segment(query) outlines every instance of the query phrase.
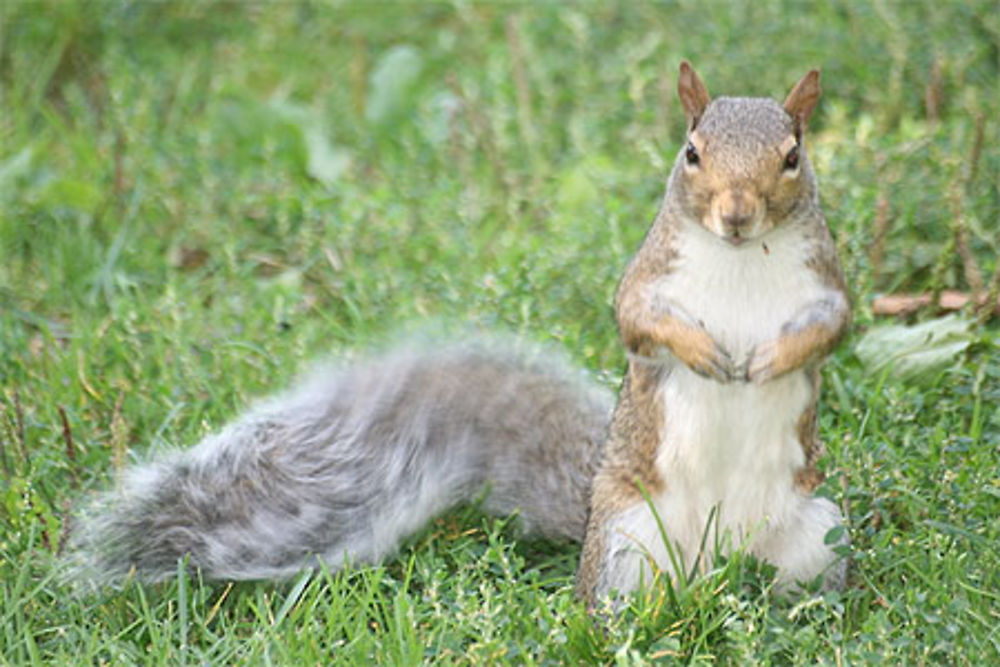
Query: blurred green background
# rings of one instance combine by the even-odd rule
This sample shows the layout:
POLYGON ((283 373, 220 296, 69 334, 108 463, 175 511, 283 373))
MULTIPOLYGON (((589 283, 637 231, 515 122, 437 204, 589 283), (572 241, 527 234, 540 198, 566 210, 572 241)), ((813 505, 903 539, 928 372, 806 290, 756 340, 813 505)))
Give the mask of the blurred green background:
MULTIPOLYGON (((83 490, 105 485, 119 467, 150 449, 193 442, 234 415, 250 398, 282 387, 313 357, 363 348, 417 322, 511 330, 535 339, 556 341, 612 388, 623 363, 610 301, 618 278, 653 218, 685 127, 675 92, 677 63, 690 59, 713 94, 782 97, 807 69, 820 67, 824 93, 806 138, 823 202, 856 302, 857 330, 872 328, 871 298, 884 293, 999 288, 1000 13, 994 1, 950 2, 374 3, 49 0, 0 4, 0 351, 3 565, 6 660, 188 659, 322 661, 336 642, 383 661, 447 658, 578 661, 669 656, 814 662, 835 646, 847 658, 966 661, 997 650, 997 541, 1000 376, 995 325, 964 325, 964 352, 923 385, 906 384, 866 370, 846 344, 829 365, 822 428, 830 448, 828 492, 851 512, 859 571, 852 592, 794 613, 759 601, 747 608, 721 595, 690 598, 691 632, 646 611, 596 636, 568 592, 576 551, 559 551, 546 584, 521 585, 527 574, 497 584, 526 628, 463 614, 463 592, 444 592, 454 623, 391 564, 385 579, 359 581, 392 595, 371 598, 348 622, 298 620, 316 642, 297 645, 251 612, 269 604, 268 589, 247 587, 209 615, 219 590, 202 587, 204 623, 187 652, 176 653, 180 607, 198 613, 197 596, 176 602, 177 588, 153 591, 151 608, 135 589, 87 603, 69 602, 45 561, 65 537, 66 519, 83 490), (539 607, 552 608, 553 617, 534 625, 539 607), (402 598, 413 617, 395 618, 402 598), (210 644, 230 635, 247 645, 210 644)), ((315 608, 342 600, 346 580, 310 582, 315 608)), ((426 536, 413 552, 428 571, 468 568, 468 560, 437 562, 426 536)), ((514 555, 537 569, 549 557, 532 547, 514 555)), ((448 533, 492 567, 470 536, 448 533)))
MULTIPOLYGON (((399 300, 453 315, 449 301, 485 300, 476 310, 515 320, 481 281, 491 273, 505 273, 496 284, 538 281, 557 288, 536 293, 542 323, 602 328, 600 342, 608 336, 607 298, 626 258, 651 220, 684 126, 674 93, 677 62, 690 58, 713 92, 781 97, 808 67, 822 68, 824 93, 809 146, 820 175, 822 199, 858 293, 966 286, 960 259, 949 243, 958 216, 986 280, 997 263, 997 15, 995 3, 614 3, 610 4, 246 3, 198 2, 19 2, 4 4, 2 161, 4 292, 26 311, 57 315, 67 291, 104 308, 184 272, 217 277, 255 263, 259 272, 301 269, 303 287, 320 291, 324 313, 347 326, 352 310, 367 320, 398 315, 399 300), (564 275, 536 275, 541 256, 567 258, 541 270, 564 275)), ((221 291, 244 292, 222 280, 221 291)))

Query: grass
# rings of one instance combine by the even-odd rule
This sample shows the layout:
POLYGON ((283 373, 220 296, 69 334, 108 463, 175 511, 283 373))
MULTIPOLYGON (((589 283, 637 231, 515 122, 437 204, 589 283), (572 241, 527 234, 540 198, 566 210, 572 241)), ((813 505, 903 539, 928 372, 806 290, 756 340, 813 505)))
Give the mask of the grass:
POLYGON ((924 378, 905 380, 865 367, 852 350, 861 332, 879 326, 869 304, 880 292, 969 289, 974 264, 987 288, 998 274, 1000 21, 991 2, 709 3, 578 5, 65 2, 54 0, 0 6, 0 313, 0 660, 10 664, 47 663, 609 662, 916 663, 983 664, 1000 659, 1000 336, 995 322, 973 325, 967 350, 924 378), (810 66, 822 66, 824 93, 808 140, 826 209, 856 301, 856 333, 828 363, 821 421, 828 480, 822 490, 848 510, 854 550, 850 588, 789 601, 769 595, 768 568, 737 555, 677 592, 663 586, 635 599, 627 613, 597 624, 571 596, 578 546, 518 540, 514 525, 464 508, 437 520, 384 565, 272 584, 206 583, 181 571, 171 583, 75 595, 53 576, 69 515, 88 491, 106 486, 123 466, 165 446, 191 444, 238 413, 251 399, 284 386, 315 357, 362 349, 418 321, 478 326, 556 342, 612 388, 624 364, 609 303, 618 277, 656 211, 666 171, 683 137, 683 119, 672 89, 680 58, 691 58, 713 93, 781 96, 810 66))

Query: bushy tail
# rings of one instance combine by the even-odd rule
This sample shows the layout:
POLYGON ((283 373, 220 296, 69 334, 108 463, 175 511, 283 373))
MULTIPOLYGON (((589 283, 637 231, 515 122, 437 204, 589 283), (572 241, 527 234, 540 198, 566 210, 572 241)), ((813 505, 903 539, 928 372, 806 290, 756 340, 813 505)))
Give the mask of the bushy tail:
POLYGON ((209 579, 256 579, 288 576, 321 560, 333 570, 345 562, 378 561, 439 512, 485 492, 484 509, 502 514, 517 510, 527 529, 545 536, 582 540, 590 482, 604 443, 612 396, 584 382, 581 374, 543 354, 512 343, 483 342, 435 349, 407 347, 350 367, 324 367, 292 392, 264 403, 192 448, 128 470, 119 489, 102 495, 74 526, 70 549, 73 577, 103 583, 119 580, 134 570, 142 580, 155 581, 171 576, 183 555, 209 579))

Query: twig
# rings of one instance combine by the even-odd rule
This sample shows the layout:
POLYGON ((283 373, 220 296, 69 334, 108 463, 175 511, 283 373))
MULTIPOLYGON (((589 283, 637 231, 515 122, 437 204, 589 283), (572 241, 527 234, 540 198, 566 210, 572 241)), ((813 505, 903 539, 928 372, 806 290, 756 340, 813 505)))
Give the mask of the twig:
POLYGON ((968 243, 968 232, 965 222, 963 200, 963 190, 958 183, 954 183, 949 190, 949 197, 951 201, 953 220, 952 226, 956 250, 961 260, 966 281, 973 292, 980 293, 984 288, 984 280, 968 243))
POLYGON ((1000 262, 998 262, 991 283, 986 299, 978 308, 978 320, 981 325, 989 320, 995 310, 1000 310, 1000 262), (991 308, 990 304, 998 303, 998 309, 991 308))
POLYGON ((65 445, 65 450, 67 458, 70 464, 71 487, 75 488, 77 484, 76 457, 76 450, 69 422, 65 410, 62 405, 57 405, 57 410, 60 416, 62 425, 62 433, 65 445))
POLYGON ((125 467, 125 449, 126 433, 122 416, 122 406, 124 395, 124 390, 120 390, 113 410, 110 427, 111 431, 112 461, 114 469, 119 472, 125 467))
MULTIPOLYGON (((13 479, 13 471, 7 458, 6 443, 6 438, 0 437, 0 464, 3 468, 6 479, 13 479)), ((13 428, 11 423, 6 417, 7 410, 5 401, 4 406, 4 416, 3 423, 4 429, 11 435, 11 442, 14 438, 13 428)))
POLYGON ((976 117, 973 143, 968 161, 968 173, 966 177, 966 182, 967 186, 971 185, 975 180, 979 164, 984 136, 984 129, 985 119, 983 114, 979 113, 976 117))
POLYGON ((891 316, 907 316, 932 306, 943 311, 952 311, 959 310, 974 301, 981 317, 985 311, 987 320, 992 314, 1000 314, 1000 301, 996 293, 990 294, 983 292, 973 294, 951 290, 942 290, 935 300, 935 295, 931 293, 913 294, 894 294, 875 298, 872 304, 872 311, 874 315, 891 316), (992 303, 993 307, 988 306, 992 303))
POLYGON ((505 21, 505 31, 512 65, 514 85, 518 110, 518 122, 522 140, 526 150, 533 151, 536 145, 535 134, 535 127, 532 112, 531 90, 525 64, 525 57, 520 34, 520 28, 516 15, 510 14, 505 21))
POLYGON ((126 149, 126 140, 124 132, 120 127, 116 127, 114 132, 113 155, 113 190, 116 207, 119 213, 125 209, 125 170, 124 161, 126 149))
POLYGON ((30 462, 30 460, 26 444, 26 440, 23 413, 19 397, 19 392, 15 389, 13 393, 13 397, 17 430, 17 437, 22 453, 23 458, 26 464, 30 462))
MULTIPOLYGON (((974 130, 973 141, 968 162, 968 169, 965 179, 965 191, 969 192, 973 187, 976 179, 983 144, 985 119, 981 112, 976 115, 974 130)), ((994 275, 991 280, 987 295, 984 301, 976 305, 977 319, 980 323, 984 323, 992 316, 993 310, 989 305, 996 302, 1000 293, 1000 264, 998 262, 994 275)), ((959 252, 967 253, 971 260, 971 253, 968 248, 967 242, 964 237, 959 244, 959 252)), ((982 276, 975 265, 975 274, 982 282, 982 276)), ((966 261, 966 254, 962 254, 964 264, 966 261)), ((963 238, 965 229, 963 223, 963 238)))
POLYGON ((942 96, 941 73, 941 67, 939 59, 935 58, 932 63, 927 83, 925 89, 925 108, 928 121, 935 124, 938 122, 940 113, 940 105, 942 96))
POLYGON ((877 280, 880 272, 884 254, 884 245, 885 239, 892 225, 892 219, 888 199, 884 191, 880 191, 876 203, 873 239, 869 248, 869 255, 872 268, 873 280, 877 280))

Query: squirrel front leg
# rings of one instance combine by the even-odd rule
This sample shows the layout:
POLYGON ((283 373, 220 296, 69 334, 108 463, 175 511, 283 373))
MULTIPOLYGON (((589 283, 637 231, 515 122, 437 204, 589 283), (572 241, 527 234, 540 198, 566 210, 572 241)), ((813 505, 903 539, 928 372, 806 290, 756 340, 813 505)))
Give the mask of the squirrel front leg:
POLYGON ((646 285, 633 283, 620 290, 617 302, 617 318, 622 339, 627 351, 643 356, 653 356, 657 347, 666 347, 681 362, 699 375, 712 378, 720 382, 729 382, 738 375, 731 356, 710 334, 703 325, 678 305, 646 288, 646 285))
POLYGON ((826 355, 844 335, 851 321, 851 310, 848 300, 843 292, 831 290, 826 296, 807 305, 782 326, 778 337, 756 346, 749 356, 746 367, 746 379, 759 385, 820 359, 826 355))

